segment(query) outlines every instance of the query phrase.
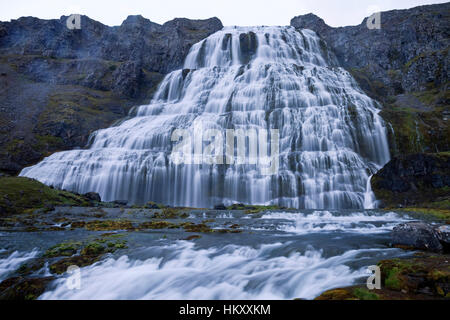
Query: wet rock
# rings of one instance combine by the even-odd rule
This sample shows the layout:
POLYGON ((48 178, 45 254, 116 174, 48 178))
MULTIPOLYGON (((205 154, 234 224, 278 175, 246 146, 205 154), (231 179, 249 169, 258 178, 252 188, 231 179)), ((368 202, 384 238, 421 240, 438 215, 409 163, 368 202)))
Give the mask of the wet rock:
POLYGON ((354 286, 346 288, 333 289, 322 294, 315 300, 433 300, 446 299, 450 298, 450 260, 448 255, 441 255, 425 253, 421 253, 412 258, 384 260, 377 263, 381 271, 382 286, 380 290, 369 290, 365 287, 359 286, 354 286))
POLYGON ((154 202, 148 202, 145 206, 146 209, 161 209, 161 206, 154 202))
POLYGON ((190 241, 199 239, 202 237, 199 235, 193 235, 191 236, 190 236, 183 240, 187 241, 190 241))
MULTIPOLYGON (((82 225, 88 230, 93 231, 105 231, 126 230, 131 230, 133 229, 133 225, 131 221, 125 220, 97 220, 93 221, 89 221, 82 225)), ((72 224, 72 227, 74 227, 74 224, 72 224)))
POLYGON ((392 244, 395 246, 401 246, 409 248, 434 252, 444 252, 447 247, 448 249, 449 233, 449 226, 435 226, 421 222, 410 222, 412 223, 401 224, 395 227, 392 232, 392 244))
POLYGON ((23 276, 29 275, 43 268, 46 260, 43 258, 37 258, 31 260, 20 266, 18 270, 17 269, 17 273, 23 276))
POLYGON ((171 222, 163 221, 152 221, 148 222, 144 222, 140 224, 138 228, 141 229, 172 229, 179 228, 179 226, 171 222))
POLYGON ((113 204, 119 206, 126 206, 128 205, 128 201, 126 200, 117 200, 113 201, 113 204))
POLYGON ((44 257, 49 258, 57 257, 62 256, 71 256, 77 253, 77 252, 81 245, 81 243, 77 242, 65 242, 67 243, 62 243, 54 246, 50 248, 44 253, 44 257))
POLYGON ((450 226, 448 225, 443 225, 439 227, 438 227, 435 229, 437 237, 443 247, 443 251, 446 252, 450 252, 450 226))
POLYGON ((58 274, 62 274, 66 272, 67 272, 68 268, 72 266, 76 266, 80 268, 83 267, 91 265, 98 261, 99 261, 100 257, 99 255, 80 255, 62 259, 53 264, 49 267, 51 273, 58 274))
POLYGON ((227 210, 227 207, 223 204, 219 204, 214 206, 214 210, 227 210))
POLYGON ((101 198, 99 194, 94 192, 90 192, 85 194, 84 193, 84 197, 85 197, 90 200, 93 201, 97 202, 101 202, 101 198))
POLYGON ((241 63, 243 64, 247 64, 256 53, 258 45, 258 43, 256 35, 253 31, 248 33, 243 33, 239 35, 239 39, 241 52, 240 53, 241 63))
POLYGON ((52 277, 38 278, 30 279, 26 279, 22 277, 17 277, 4 280, 0 285, 0 300, 34 300, 38 298, 45 290, 48 284, 56 278, 52 277))

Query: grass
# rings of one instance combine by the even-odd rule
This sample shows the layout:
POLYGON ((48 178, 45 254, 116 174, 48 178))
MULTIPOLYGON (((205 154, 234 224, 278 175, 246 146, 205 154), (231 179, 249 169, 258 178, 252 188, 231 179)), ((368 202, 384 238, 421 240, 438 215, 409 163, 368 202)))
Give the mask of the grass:
POLYGON ((76 206, 89 206, 90 202, 85 198, 66 191, 63 191, 51 188, 35 180, 22 177, 0 177, 0 213, 3 208, 3 212, 7 214, 22 213, 31 209, 45 208, 47 206, 67 205, 76 206))
POLYGON ((379 296, 375 293, 371 292, 368 290, 361 288, 355 288, 353 292, 354 296, 358 298, 360 300, 379 300, 379 296))
MULTIPOLYGON (((448 209, 432 208, 406 208, 402 209, 402 211, 411 212, 421 213, 426 215, 430 215, 439 219, 442 220, 450 221, 450 211, 449 207, 446 208, 448 209)), ((440 203, 445 203, 446 206, 450 206, 450 201, 447 200, 442 202, 437 202, 440 203)))

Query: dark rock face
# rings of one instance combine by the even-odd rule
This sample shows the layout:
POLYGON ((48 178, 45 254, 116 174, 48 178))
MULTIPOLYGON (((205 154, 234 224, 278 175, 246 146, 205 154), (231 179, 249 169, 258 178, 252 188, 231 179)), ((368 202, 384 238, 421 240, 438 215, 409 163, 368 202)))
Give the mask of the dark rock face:
POLYGON ((405 246, 414 249, 436 252, 444 252, 444 247, 441 243, 440 238, 449 240, 449 232, 441 232, 442 236, 438 237, 437 227, 421 222, 417 223, 412 223, 402 224, 395 227, 392 232, 392 241, 394 246, 405 246))
POLYGON ((450 150, 450 127, 445 119, 450 105, 449 87, 449 60, 448 51, 450 44, 450 3, 422 6, 406 10, 395 10, 381 13, 381 29, 370 30, 366 25, 367 17, 360 25, 336 28, 330 27, 320 18, 311 13, 291 19, 291 25, 298 29, 305 28, 312 29, 324 39, 337 58, 340 64, 352 74, 366 93, 381 102, 384 108, 380 115, 392 125, 393 132, 389 132, 391 151, 393 155, 422 152, 440 152, 450 150))
POLYGON ((385 84, 387 93, 391 95, 397 93, 408 92, 424 89, 428 83, 435 82, 437 87, 448 82, 449 69, 448 56, 450 21, 450 3, 440 5, 422 6, 407 10, 396 10, 381 13, 381 29, 370 30, 366 25, 367 17, 360 25, 340 28, 333 28, 325 24, 323 20, 312 14, 296 17, 291 20, 291 25, 297 28, 308 28, 317 32, 331 47, 342 65, 346 68, 367 68, 367 73, 371 81, 379 81, 385 84), (390 74, 394 71, 400 71, 400 77, 390 74))
POLYGON ((403 206, 416 205, 436 201, 448 201, 450 197, 450 153, 442 153, 438 154, 416 154, 399 157, 393 159, 372 178, 372 187, 378 199, 382 199, 386 205, 393 206, 403 206))
POLYGON ((85 16, 81 16, 81 30, 69 30, 66 26, 66 17, 53 20, 43 20, 31 17, 27 17, 0 23, 0 171, 15 175, 24 167, 35 163, 54 152, 85 146, 91 133, 96 130, 102 128, 127 115, 132 106, 148 103, 162 78, 167 73, 181 67, 191 46, 222 28, 221 22, 216 18, 201 20, 176 19, 160 25, 139 16, 130 16, 119 27, 106 26, 85 16))
POLYGON ((218 18, 203 20, 175 19, 162 25, 157 24, 140 16, 129 16, 119 27, 109 27, 91 19, 86 16, 81 16, 81 30, 69 30, 66 26, 67 17, 63 16, 58 20, 42 20, 31 17, 26 17, 0 24, 5 34, 0 40, 0 52, 8 54, 31 55, 40 55, 53 58, 72 59, 98 59, 121 62, 134 61, 147 70, 164 74, 168 72, 181 67, 185 57, 192 45, 224 27, 218 18))

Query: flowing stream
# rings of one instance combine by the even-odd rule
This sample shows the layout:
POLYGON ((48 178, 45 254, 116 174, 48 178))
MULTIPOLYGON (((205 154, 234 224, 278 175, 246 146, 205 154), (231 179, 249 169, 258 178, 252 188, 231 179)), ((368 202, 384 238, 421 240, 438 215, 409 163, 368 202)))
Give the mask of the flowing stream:
MULTIPOLYGON (((236 212, 192 212, 185 220, 196 224, 208 219, 210 227, 220 229, 227 225, 238 225, 242 233, 230 234, 217 233, 201 234, 201 238, 194 240, 183 240, 193 235, 178 229, 154 230, 135 232, 117 231, 127 243, 128 248, 105 256, 101 261, 80 269, 81 285, 79 289, 68 289, 67 282, 71 274, 65 273, 52 282, 40 299, 249 299, 312 299, 329 289, 365 283, 368 277, 367 266, 376 265, 380 260, 410 255, 414 253, 389 247, 390 237, 389 233, 396 224, 413 219, 399 213, 370 210, 321 211, 307 210, 299 212, 270 212, 250 215, 236 212)), ((70 239, 80 241, 97 237, 105 232, 72 231, 30 233, 2 232, 0 236, 0 267, 0 280, 14 275, 14 271, 24 262, 42 254, 50 246, 70 239)), ((35 273, 39 276, 50 275, 47 265, 35 273)), ((65 214, 80 215, 77 210, 65 214)))

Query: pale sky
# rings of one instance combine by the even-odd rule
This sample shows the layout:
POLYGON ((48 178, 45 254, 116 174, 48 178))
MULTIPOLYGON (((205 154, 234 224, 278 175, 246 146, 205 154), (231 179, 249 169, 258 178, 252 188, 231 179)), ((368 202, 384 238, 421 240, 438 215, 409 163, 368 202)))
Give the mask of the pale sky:
POLYGON ((326 23, 332 26, 340 26, 355 25, 361 23, 363 18, 375 12, 396 9, 404 9, 427 4, 444 3, 449 1, 415 0, 262 0, 124 0, 81 0, 77 1, 67 0, 12 0, 0 0, 0 21, 7 21, 24 16, 32 16, 44 19, 53 19, 76 13, 83 14, 110 26, 120 25, 128 15, 140 14, 154 22, 161 24, 176 17, 184 17, 194 19, 202 19, 217 16, 225 26, 234 25, 246 26, 255 25, 289 25, 291 17, 312 12, 324 19, 326 23))

